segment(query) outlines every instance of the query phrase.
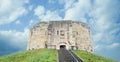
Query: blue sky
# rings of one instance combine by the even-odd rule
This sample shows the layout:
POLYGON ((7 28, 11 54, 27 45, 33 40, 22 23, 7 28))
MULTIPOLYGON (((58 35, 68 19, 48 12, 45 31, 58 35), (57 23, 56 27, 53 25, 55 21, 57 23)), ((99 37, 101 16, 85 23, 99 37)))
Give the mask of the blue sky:
POLYGON ((91 28, 92 40, 94 51, 95 54, 101 55, 103 56, 112 58, 120 61, 120 4, 120 0, 0 0, 0 56, 5 55, 12 53, 21 51, 25 51, 26 49, 27 44, 29 36, 29 29, 37 23, 41 21, 60 20, 68 20, 81 21, 86 23, 89 24, 90 28, 91 28))

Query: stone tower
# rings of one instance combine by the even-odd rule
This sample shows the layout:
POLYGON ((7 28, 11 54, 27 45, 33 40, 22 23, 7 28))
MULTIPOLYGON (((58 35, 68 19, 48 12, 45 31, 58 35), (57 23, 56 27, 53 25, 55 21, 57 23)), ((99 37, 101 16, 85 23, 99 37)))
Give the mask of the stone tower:
POLYGON ((55 21, 45 22, 41 22, 35 25, 30 31, 29 41, 28 43, 27 50, 30 50, 42 48, 57 49, 59 50, 61 47, 64 47, 69 50, 85 50, 89 52, 93 52, 92 43, 90 32, 90 29, 88 25, 82 22, 67 20, 63 20, 61 21, 55 21))

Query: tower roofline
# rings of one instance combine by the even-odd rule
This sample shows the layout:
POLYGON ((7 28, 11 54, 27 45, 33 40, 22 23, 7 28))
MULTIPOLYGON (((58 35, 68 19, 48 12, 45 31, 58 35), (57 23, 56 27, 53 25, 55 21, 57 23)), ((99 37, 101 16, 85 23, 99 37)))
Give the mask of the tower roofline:
POLYGON ((40 24, 44 23, 47 24, 48 24, 52 22, 60 22, 67 21, 65 22, 69 21, 68 22, 76 23, 80 24, 79 23, 83 26, 89 29, 90 29, 90 27, 87 23, 79 21, 71 20, 50 20, 48 21, 41 21, 35 24, 31 29, 32 29, 40 24))

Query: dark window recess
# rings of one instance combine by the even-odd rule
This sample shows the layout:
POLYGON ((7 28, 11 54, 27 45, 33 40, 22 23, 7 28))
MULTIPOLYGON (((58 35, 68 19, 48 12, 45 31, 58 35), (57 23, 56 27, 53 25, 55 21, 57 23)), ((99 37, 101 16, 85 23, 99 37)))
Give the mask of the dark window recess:
POLYGON ((57 35, 59 35, 59 31, 57 31, 57 35))
POLYGON ((64 37, 60 37, 60 39, 64 39, 64 37))
POLYGON ((31 49, 34 50, 34 48, 31 49))
POLYGON ((70 26, 71 27, 72 27, 71 23, 70 26))
POLYGON ((74 50, 74 46, 71 46, 71 49, 74 50))
POLYGON ((47 44, 45 44, 45 48, 47 48, 47 44))
POLYGON ((60 49, 66 48, 66 46, 64 45, 60 45, 60 49))
POLYGON ((78 35, 78 32, 75 33, 78 35))

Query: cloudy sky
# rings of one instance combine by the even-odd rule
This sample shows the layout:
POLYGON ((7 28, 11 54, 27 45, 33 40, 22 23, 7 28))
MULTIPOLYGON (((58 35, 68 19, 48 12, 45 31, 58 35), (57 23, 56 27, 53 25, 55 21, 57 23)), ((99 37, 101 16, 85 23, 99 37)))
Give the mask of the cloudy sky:
POLYGON ((116 59, 120 61, 120 4, 120 0, 0 0, 0 56, 5 55, 16 52, 21 51, 25 51, 28 40, 29 30, 32 26, 41 21, 58 20, 68 20, 81 21, 86 23, 90 25, 91 31, 94 50, 94 53, 100 55, 111 58, 116 59))

